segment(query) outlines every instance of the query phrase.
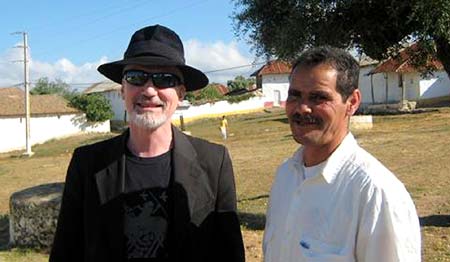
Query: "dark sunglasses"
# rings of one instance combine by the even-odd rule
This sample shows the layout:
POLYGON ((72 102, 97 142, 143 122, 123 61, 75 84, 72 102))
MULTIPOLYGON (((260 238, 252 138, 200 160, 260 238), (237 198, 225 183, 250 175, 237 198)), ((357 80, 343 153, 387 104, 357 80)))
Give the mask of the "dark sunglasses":
POLYGON ((156 88, 166 88, 175 87, 183 83, 182 82, 181 79, 176 75, 172 73, 165 73, 161 72, 155 73, 150 73, 140 70, 128 70, 123 73, 123 79, 130 84, 135 86, 139 86, 139 87, 143 86, 147 83, 150 78, 153 84, 156 88))

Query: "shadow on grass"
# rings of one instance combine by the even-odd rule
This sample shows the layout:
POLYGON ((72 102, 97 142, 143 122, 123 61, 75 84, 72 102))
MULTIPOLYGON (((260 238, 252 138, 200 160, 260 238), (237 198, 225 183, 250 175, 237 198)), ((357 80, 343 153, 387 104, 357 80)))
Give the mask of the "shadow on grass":
POLYGON ((238 215, 239 216, 241 225, 246 228, 250 230, 264 230, 266 217, 265 218, 265 214, 257 213, 256 214, 252 213, 239 212, 238 215))
POLYGON ((250 201, 257 200, 265 198, 267 198, 270 196, 267 194, 263 194, 265 195, 261 195, 253 197, 246 198, 240 199, 237 201, 238 203, 241 202, 250 201))
POLYGON ((9 239, 9 217, 6 215, 1 215, 0 213, 0 251, 8 249, 9 239))
POLYGON ((420 225, 423 227, 431 226, 440 227, 450 227, 450 215, 429 215, 431 216, 421 217, 419 218, 420 222, 420 225))
POLYGON ((290 123, 289 122, 286 116, 280 116, 282 117, 278 117, 274 118, 275 117, 264 119, 257 121, 257 123, 272 122, 278 122, 286 124, 290 123))
MULTIPOLYGON (((265 219, 265 214, 259 213, 238 212, 238 216, 239 215, 241 225, 248 229, 253 230, 264 230, 266 217, 265 219)), ((264 194, 258 196, 240 199, 237 202, 239 203, 258 200, 268 198, 269 196, 268 194, 264 194)))

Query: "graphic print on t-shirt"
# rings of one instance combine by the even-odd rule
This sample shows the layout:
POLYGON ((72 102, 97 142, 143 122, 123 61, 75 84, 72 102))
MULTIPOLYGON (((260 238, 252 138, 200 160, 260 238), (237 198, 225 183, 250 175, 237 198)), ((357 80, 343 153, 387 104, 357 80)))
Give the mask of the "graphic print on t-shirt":
POLYGON ((125 234, 127 246, 127 250, 128 258, 154 258, 163 256, 167 253, 165 242, 168 227, 167 202, 167 189, 163 188, 153 188, 138 192, 127 194, 125 202, 125 234))

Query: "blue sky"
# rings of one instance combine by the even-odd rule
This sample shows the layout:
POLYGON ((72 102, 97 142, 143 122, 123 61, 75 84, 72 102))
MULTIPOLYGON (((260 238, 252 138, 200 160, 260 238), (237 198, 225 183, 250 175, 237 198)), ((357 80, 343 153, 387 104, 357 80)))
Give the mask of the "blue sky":
MULTIPOLYGON (((21 43, 22 37, 11 33, 21 31, 27 31, 30 56, 30 79, 34 81, 41 77, 58 78, 69 83, 89 83, 105 80, 95 69, 99 64, 120 59, 133 32, 142 27, 158 23, 169 27, 179 34, 184 43, 187 63, 206 71, 239 66, 252 63, 256 58, 245 41, 235 38, 231 16, 234 9, 234 3, 227 0, 95 0, 59 1, 41 0, 37 1, 27 0, 4 1, 0 18, 0 87, 13 85, 23 81, 23 64, 11 62, 23 58, 22 50, 13 47, 21 43)), ((258 67, 248 67, 243 69, 223 71, 207 74, 212 81, 224 83, 238 74, 248 75, 258 67)))

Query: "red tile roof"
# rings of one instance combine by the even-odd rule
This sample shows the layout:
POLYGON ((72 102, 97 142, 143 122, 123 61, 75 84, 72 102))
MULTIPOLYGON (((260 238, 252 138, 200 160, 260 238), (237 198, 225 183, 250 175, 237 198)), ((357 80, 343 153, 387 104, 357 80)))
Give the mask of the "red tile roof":
MULTIPOLYGON (((212 83, 208 85, 215 89, 222 95, 224 95, 229 92, 228 87, 222 84, 216 83, 212 83)), ((199 95, 197 94, 201 93, 202 89, 200 89, 198 90, 192 91, 194 95, 199 95)))
POLYGON ((289 74, 291 71, 291 64, 285 61, 278 60, 274 60, 268 62, 259 69, 250 75, 253 76, 259 76, 271 74, 289 74))
MULTIPOLYGON (((56 95, 30 95, 30 109, 31 115, 49 115, 66 114, 79 113, 80 111, 67 105, 69 102, 60 96, 56 95)), ((17 116, 25 116, 25 107, 24 102, 25 96, 24 92, 19 88, 0 88, 0 116, 12 117, 17 116)))
MULTIPOLYGON (((387 72, 404 73, 418 72, 421 71, 420 68, 416 68, 411 61, 411 53, 418 48, 416 43, 402 50, 399 54, 397 58, 391 58, 383 62, 378 66, 370 72, 370 74, 383 73, 387 72)), ((437 70, 443 70, 443 64, 438 60, 435 59, 427 61, 427 66, 431 66, 433 68, 437 70)))
POLYGON ((216 91, 217 89, 220 93, 220 94, 224 95, 224 94, 228 93, 229 90, 228 90, 227 86, 226 86, 222 84, 217 84, 215 85, 216 91))

